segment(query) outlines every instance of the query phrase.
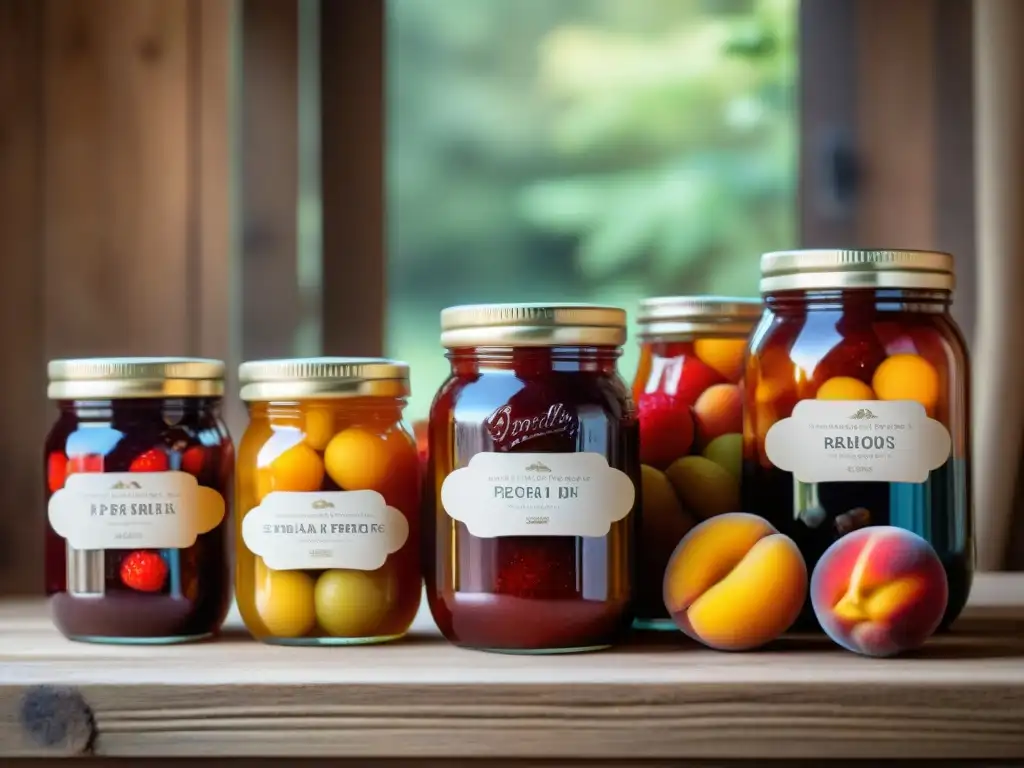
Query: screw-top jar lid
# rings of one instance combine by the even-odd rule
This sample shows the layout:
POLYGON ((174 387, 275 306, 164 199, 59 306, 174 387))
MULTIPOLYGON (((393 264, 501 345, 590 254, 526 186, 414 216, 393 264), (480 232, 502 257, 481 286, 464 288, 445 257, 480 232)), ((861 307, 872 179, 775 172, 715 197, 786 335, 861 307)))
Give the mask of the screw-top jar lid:
POLYGON ((505 304, 466 305, 447 308, 441 312, 441 343, 445 348, 486 347, 622 346, 626 338, 626 313, 623 309, 607 306, 571 303, 522 303, 505 304))
POLYGON ((725 335, 748 335, 762 314, 762 303, 760 299, 715 296, 665 296, 648 298, 640 301, 637 318, 641 340, 664 339, 675 337, 690 337, 702 333, 725 335))
POLYGON ((245 362, 239 367, 240 397, 243 401, 274 401, 304 399, 332 399, 350 397, 407 397, 410 393, 408 365, 403 362, 380 358, 334 357, 278 359, 245 362))
POLYGON ((183 357, 126 357, 122 358, 93 358, 52 360, 48 365, 48 398, 56 400, 114 399, 174 397, 218 397, 223 395, 225 366, 221 360, 183 357))
POLYGON ((761 276, 760 289, 762 294, 791 290, 856 289, 876 289, 883 288, 952 291, 955 285, 953 256, 943 252, 908 250, 815 249, 767 253, 761 256, 761 276))

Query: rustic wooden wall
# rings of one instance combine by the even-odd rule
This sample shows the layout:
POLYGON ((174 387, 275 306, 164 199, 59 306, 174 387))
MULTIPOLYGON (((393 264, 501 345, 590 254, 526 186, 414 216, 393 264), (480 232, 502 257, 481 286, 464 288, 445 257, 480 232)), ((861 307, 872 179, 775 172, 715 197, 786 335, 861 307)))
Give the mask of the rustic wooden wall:
POLYGON ((45 398, 45 360, 68 355, 195 354, 229 358, 231 344, 229 306, 230 261, 229 156, 228 130, 231 0, 0 0, 0 290, 2 359, 6 372, 0 416, 0 451, 5 471, 0 493, 0 592, 32 592, 40 589, 42 540, 42 465, 40 446, 53 414, 45 398))
POLYGON ((893 3, 888 0, 813 0, 801 4, 800 175, 800 238, 807 247, 873 247, 936 248, 953 252, 957 256, 958 286, 953 313, 969 339, 973 341, 976 318, 977 255, 975 247, 972 56, 972 0, 920 0, 909 3, 893 3), (837 173, 845 182, 837 196, 837 173))

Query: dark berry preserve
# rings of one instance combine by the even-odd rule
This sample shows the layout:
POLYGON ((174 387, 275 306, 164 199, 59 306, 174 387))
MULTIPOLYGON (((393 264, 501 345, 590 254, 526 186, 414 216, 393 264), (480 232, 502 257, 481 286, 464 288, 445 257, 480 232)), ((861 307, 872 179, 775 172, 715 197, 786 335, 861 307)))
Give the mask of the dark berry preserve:
MULTIPOLYGON (((932 252, 823 250, 769 254, 762 258, 762 292, 767 309, 752 337, 744 379, 744 455, 742 492, 745 510, 760 514, 797 543, 811 572, 827 549, 842 536, 868 526, 886 525, 910 530, 932 546, 943 564, 949 592, 942 627, 956 619, 967 600, 973 573, 969 396, 969 362, 965 342, 949 311, 954 281, 952 256, 932 252)), ((856 569, 854 574, 818 574, 850 580, 850 592, 861 595, 885 585, 857 585, 865 569, 856 569)), ((815 630, 820 626, 808 602, 794 629, 815 630)), ((874 616, 869 620, 886 624, 887 616, 874 616)), ((887 609, 892 614, 902 608, 896 603, 887 609)))
POLYGON ((443 636, 458 645, 491 651, 551 653, 600 649, 615 644, 632 625, 633 540, 639 481, 638 426, 629 390, 615 368, 625 336, 625 313, 618 309, 574 304, 457 306, 442 312, 442 340, 453 370, 433 401, 429 430, 428 510, 424 525, 427 600, 443 636))
POLYGON ((49 397, 58 403, 58 417, 47 438, 45 449, 48 513, 46 537, 45 578, 55 626, 73 640, 119 643, 173 643, 205 638, 215 633, 225 619, 231 596, 227 533, 235 452, 221 416, 224 365, 218 361, 186 358, 118 358, 51 361, 49 397))

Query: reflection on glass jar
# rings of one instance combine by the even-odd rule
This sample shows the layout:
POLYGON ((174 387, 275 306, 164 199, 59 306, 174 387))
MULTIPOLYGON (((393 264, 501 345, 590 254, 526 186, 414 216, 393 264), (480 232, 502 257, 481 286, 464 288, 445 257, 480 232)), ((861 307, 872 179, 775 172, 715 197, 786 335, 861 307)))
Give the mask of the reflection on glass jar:
POLYGON ((56 628, 73 640, 116 643, 172 643, 204 638, 220 629, 231 599, 227 533, 234 451, 221 415, 224 367, 220 361, 180 358, 112 358, 52 361, 49 366, 49 398, 58 402, 59 415, 46 440, 48 523, 46 538, 46 587, 56 628))
POLYGON ((249 404, 250 422, 238 449, 236 597, 245 625, 256 638, 267 642, 292 645, 340 645, 384 642, 404 636, 420 605, 422 585, 419 554, 419 505, 421 474, 415 442, 402 417, 409 390, 407 365, 383 359, 341 358, 312 358, 247 362, 240 367, 241 398, 249 404))
POLYGON ((660 297, 643 300, 637 317, 642 351, 632 390, 639 414, 643 493, 638 525, 636 588, 636 627, 644 629, 678 629, 669 617, 663 598, 663 580, 667 563, 677 544, 699 521, 713 515, 739 511, 742 447, 741 380, 748 337, 761 315, 761 300, 720 297, 660 297))
POLYGON ((618 309, 574 304, 457 306, 442 312, 442 343, 449 351, 452 372, 434 399, 429 426, 429 469, 432 488, 427 497, 433 513, 425 527, 426 586, 430 609, 441 631, 452 642, 477 649, 516 652, 561 652, 597 649, 614 644, 632 624, 632 555, 635 490, 639 477, 636 418, 627 387, 615 366, 625 337, 625 313, 618 309))
MULTIPOLYGON (((953 260, 948 254, 910 251, 864 251, 824 250, 767 254, 762 257, 762 290, 767 310, 753 336, 745 376, 744 462, 743 495, 746 510, 762 514, 777 528, 795 539, 811 570, 831 543, 841 536, 869 525, 893 525, 917 533, 933 545, 945 567, 950 592, 944 627, 958 616, 967 598, 973 571, 968 358, 964 340, 949 312, 954 281, 953 260)), ((795 629, 818 627, 808 604, 795 629)))

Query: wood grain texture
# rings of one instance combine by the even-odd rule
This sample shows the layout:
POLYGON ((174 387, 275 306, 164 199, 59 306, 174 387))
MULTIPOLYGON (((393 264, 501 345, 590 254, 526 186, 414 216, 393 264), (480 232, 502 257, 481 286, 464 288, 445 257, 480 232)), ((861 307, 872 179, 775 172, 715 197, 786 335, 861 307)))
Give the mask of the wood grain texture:
POLYGON ((241 9, 241 54, 243 66, 240 107, 241 171, 240 205, 242 246, 241 257, 242 357, 246 359, 292 356, 300 315, 297 254, 298 144, 298 0, 244 0, 241 9))
POLYGON ((935 0, 897 4, 886 0, 859 0, 857 7, 858 70, 857 91, 858 112, 857 123, 858 143, 864 162, 857 231, 859 241, 875 247, 934 249, 936 235, 933 193, 936 178, 935 137, 935 0))
POLYGON ((322 260, 324 301, 322 306, 323 346, 326 354, 365 356, 379 356, 384 350, 387 257, 385 242, 385 3, 381 0, 348 0, 321 3, 321 167, 323 256, 322 260))
POLYGON ((1024 576, 980 576, 968 612, 952 634, 934 639, 922 653, 902 659, 870 660, 840 650, 821 639, 790 638, 761 653, 724 654, 696 648, 678 635, 661 636, 610 652, 575 656, 505 656, 461 650, 441 642, 423 614, 409 640, 388 646, 341 649, 300 649, 263 646, 246 639, 236 626, 219 642, 170 648, 124 648, 72 644, 56 636, 40 604, 11 604, 0 612, 0 753, 7 757, 48 754, 26 742, 17 717, 20 700, 34 685, 76 686, 92 709, 98 731, 93 753, 100 756, 430 758, 647 759, 798 758, 1024 758, 1024 576))
POLYGON ((7 469, 0 489, 0 541, 0 592, 31 593, 41 589, 41 575, 37 566, 42 555, 41 521, 24 511, 33 509, 25 503, 41 496, 43 485, 42 459, 36 436, 46 419, 42 291, 41 129, 43 120, 40 41, 42 32, 42 11, 36 0, 0 0, 0 330, 0 343, 5 373, 1 390, 4 407, 0 408, 0 454, 7 469))
POLYGON ((975 4, 975 71, 978 252, 979 256, 978 288, 985 300, 980 302, 977 326, 976 370, 985 374, 976 378, 972 403, 978 441, 974 465, 985 469, 985 481, 976 484, 976 509, 985 511, 977 519, 978 559, 984 568, 1001 568, 1007 560, 1006 546, 1013 532, 1014 498, 1024 443, 1024 404, 1019 383, 1024 375, 1024 356, 1019 354, 1021 325, 1024 321, 1024 304, 1020 301, 1024 285, 1024 94, 1020 86, 1024 71, 1024 4, 1009 0, 988 0, 975 4))
POLYGON ((0 488, 0 508, 18 513, 0 516, 0 594, 39 593, 44 519, 41 442, 56 415, 46 399, 45 360, 60 356, 201 354, 230 359, 232 323, 229 144, 230 56, 235 0, 0 0, 0 294, 5 408, 0 411, 0 451, 9 475, 0 488))
POLYGON ((90 2, 45 2, 45 172, 46 351, 52 358, 67 355, 188 354, 191 335, 187 286, 189 138, 188 0, 94 0, 90 2))
MULTIPOLYGON (((193 346, 197 354, 226 361, 226 392, 237 392, 237 368, 241 360, 241 317, 240 296, 235 293, 241 277, 241 264, 236 248, 234 193, 239 181, 240 154, 235 147, 238 127, 234 109, 239 73, 234 49, 240 9, 239 0, 190 0, 191 110, 193 171, 189 199, 194 230, 194 247, 190 249, 191 265, 190 297, 194 307, 193 346)), ((239 438, 246 420, 245 407, 232 396, 225 403, 225 417, 232 435, 239 438)))

